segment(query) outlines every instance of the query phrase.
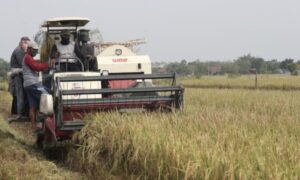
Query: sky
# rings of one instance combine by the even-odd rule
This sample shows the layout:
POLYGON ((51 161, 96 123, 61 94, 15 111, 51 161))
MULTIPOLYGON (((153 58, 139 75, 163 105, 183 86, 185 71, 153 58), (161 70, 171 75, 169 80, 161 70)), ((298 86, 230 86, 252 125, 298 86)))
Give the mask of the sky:
POLYGON ((56 17, 73 16, 89 17, 91 21, 87 27, 93 29, 97 28, 101 31, 104 41, 122 41, 140 38, 146 38, 147 44, 139 46, 139 54, 148 54, 154 62, 165 62, 185 60, 190 61, 198 60, 207 61, 221 60, 222 61, 233 60, 243 55, 249 54, 269 60, 273 59, 282 60, 286 58, 300 59, 300 0, 294 0, 150 0, 129 0, 123 1, 117 0, 26 0, 8 0, 1 1, 0 12, 1 29, 0 34, 0 56, 8 61, 13 50, 17 45, 22 35, 33 37, 38 30, 40 25, 44 20, 56 17))

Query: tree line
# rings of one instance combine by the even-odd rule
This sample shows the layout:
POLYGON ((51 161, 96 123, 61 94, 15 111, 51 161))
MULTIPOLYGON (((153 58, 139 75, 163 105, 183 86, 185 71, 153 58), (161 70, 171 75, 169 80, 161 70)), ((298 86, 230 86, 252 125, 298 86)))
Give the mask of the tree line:
POLYGON ((282 61, 272 60, 266 60, 260 57, 255 57, 249 54, 240 57, 233 61, 208 61, 204 62, 199 60, 188 62, 186 60, 182 60, 179 62, 175 62, 167 63, 163 62, 159 63, 153 63, 153 72, 175 72, 181 75, 193 75, 197 76, 206 75, 213 75, 236 74, 250 74, 254 73, 263 74, 284 74, 289 73, 292 75, 298 75, 298 71, 300 70, 300 61, 296 61, 289 58, 282 61))
MULTIPOLYGON (((253 73, 264 74, 284 74, 288 73, 292 75, 297 75, 300 71, 300 61, 295 61, 294 59, 288 58, 282 61, 272 60, 266 60, 260 57, 256 57, 249 54, 240 57, 233 61, 203 61, 197 60, 190 62, 185 61, 187 60, 182 60, 179 62, 167 62, 153 63, 152 69, 154 73, 176 72, 181 75, 193 75, 195 76, 210 75, 239 74, 249 74, 253 73)), ((0 80, 5 79, 9 70, 9 63, 0 57, 0 80)))

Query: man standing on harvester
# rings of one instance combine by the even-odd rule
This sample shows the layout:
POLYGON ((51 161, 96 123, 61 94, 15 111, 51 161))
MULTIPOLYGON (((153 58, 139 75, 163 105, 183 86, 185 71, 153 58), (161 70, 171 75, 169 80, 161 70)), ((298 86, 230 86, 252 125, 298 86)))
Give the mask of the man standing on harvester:
POLYGON ((61 33, 61 41, 58 43, 53 45, 50 55, 51 59, 57 59, 60 64, 59 71, 64 71, 62 72, 70 71, 68 72, 81 71, 81 67, 80 63, 77 61, 76 56, 81 59, 85 59, 78 46, 75 42, 70 40, 71 35, 70 31, 64 29, 61 33))
MULTIPOLYGON (((25 90, 29 103, 29 113, 32 124, 32 128, 33 130, 37 130, 36 120, 37 110, 38 106, 39 108, 40 98, 42 93, 48 93, 47 91, 38 78, 39 77, 38 72, 43 71, 48 69, 49 67, 48 61, 43 62, 45 63, 40 63, 36 61, 36 60, 32 58, 38 53, 38 47, 36 43, 34 42, 29 42, 27 51, 24 57, 23 63, 22 65, 24 81, 24 86, 25 90)), ((53 65, 56 61, 50 61, 53 65)))

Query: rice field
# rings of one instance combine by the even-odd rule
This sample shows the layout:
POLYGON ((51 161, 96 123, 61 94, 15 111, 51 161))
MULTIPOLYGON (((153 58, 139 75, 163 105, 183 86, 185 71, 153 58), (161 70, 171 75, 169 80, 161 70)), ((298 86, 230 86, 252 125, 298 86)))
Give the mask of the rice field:
MULTIPOLYGON (((183 112, 161 113, 122 113, 114 112, 89 115, 85 118, 86 126, 72 138, 74 146, 70 148, 67 159, 63 164, 67 171, 52 163, 47 161, 31 152, 31 145, 21 145, 19 141, 29 144, 24 136, 17 130, 13 130, 0 120, 0 146, 1 165, 0 170, 0 176, 13 179, 20 178, 20 171, 29 171, 25 179, 51 178, 62 179, 74 178, 103 179, 300 179, 300 91, 294 91, 239 89, 215 89, 187 88, 185 92, 185 106, 183 112), (12 132, 13 136, 6 137, 2 132, 12 132), (47 172, 48 167, 52 167, 53 171, 47 172), (9 152, 13 152, 12 157, 9 152)), ((298 77, 284 76, 285 77, 270 76, 269 83, 278 87, 283 83, 298 86, 298 77)), ((230 78, 222 76, 212 80, 215 84, 224 82, 226 78, 238 85, 247 86, 247 82, 251 85, 252 76, 230 78)), ((10 98, 7 92, 0 92, 2 101, 1 112, 5 114, 9 113, 9 105, 10 98)), ((191 82, 196 84, 209 77, 203 77, 196 80, 183 79, 183 83, 191 82)))
MULTIPOLYGON (((192 78, 184 77, 179 79, 180 83, 187 87, 196 88, 217 88, 240 89, 255 89, 255 75, 227 75, 225 76, 202 76, 198 78, 192 78)), ((282 75, 257 75, 257 89, 261 89, 282 90, 300 90, 300 76, 282 75)))
POLYGON ((108 113, 102 113, 92 116, 86 117, 87 124, 84 129, 74 137, 74 141, 79 147, 69 154, 68 163, 72 168, 83 171, 96 178, 103 169, 115 175, 120 175, 134 179, 138 178, 143 179, 300 179, 300 93, 296 91, 275 91, 212 89, 186 89, 185 108, 182 113, 142 113, 138 114, 134 113, 121 114, 116 112, 108 113))

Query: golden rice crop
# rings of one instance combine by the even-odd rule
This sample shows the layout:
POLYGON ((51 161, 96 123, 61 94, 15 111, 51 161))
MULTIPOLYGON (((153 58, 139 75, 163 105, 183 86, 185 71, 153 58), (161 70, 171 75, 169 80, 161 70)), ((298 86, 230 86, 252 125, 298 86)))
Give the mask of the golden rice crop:
MULTIPOLYGON (((218 88, 230 88, 236 89, 234 88, 241 89, 251 89, 255 88, 255 75, 244 75, 240 76, 201 76, 203 77, 197 79, 193 78, 182 78, 180 79, 180 83, 181 83, 187 87, 218 88)), ((258 75, 257 80, 257 88, 260 89, 268 89, 289 90, 300 90, 300 76, 280 75, 258 75)))
POLYGON ((287 91, 286 92, 274 91, 187 89, 185 95, 185 110, 181 113, 102 113, 92 116, 86 117, 87 125, 74 137, 74 141, 78 144, 78 148, 69 154, 68 163, 76 169, 84 171, 96 178, 103 169, 108 170, 115 175, 125 175, 126 177, 148 179, 300 179, 300 93, 287 91))
POLYGON ((41 47, 40 52, 40 57, 41 61, 47 61, 49 59, 49 55, 51 51, 52 46, 55 44, 55 40, 51 37, 49 36, 48 35, 47 40, 44 41, 41 47))

